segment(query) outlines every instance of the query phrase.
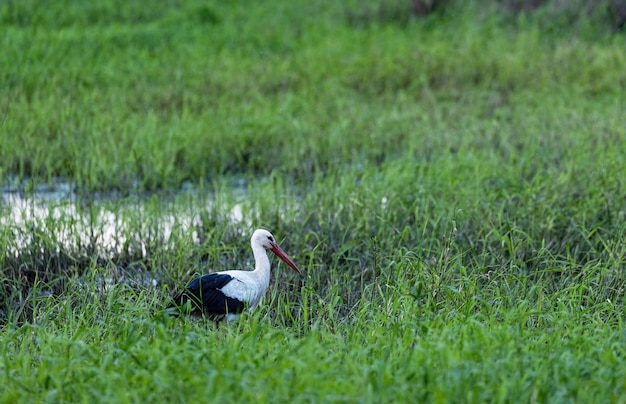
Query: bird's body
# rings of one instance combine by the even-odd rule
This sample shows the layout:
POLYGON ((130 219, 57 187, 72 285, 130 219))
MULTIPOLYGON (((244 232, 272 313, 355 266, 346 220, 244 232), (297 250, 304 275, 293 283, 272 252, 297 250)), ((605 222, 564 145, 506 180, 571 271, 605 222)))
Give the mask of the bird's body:
POLYGON ((245 309, 251 311, 259 305, 269 285, 270 277, 270 263, 267 250, 272 251, 296 272, 300 273, 299 269, 276 243, 273 236, 267 230, 259 229, 254 232, 251 241, 251 245, 256 263, 254 271, 230 270, 203 275, 192 280, 185 289, 175 296, 169 308, 173 307, 197 315, 204 315, 208 318, 215 320, 233 320, 239 317, 245 309))

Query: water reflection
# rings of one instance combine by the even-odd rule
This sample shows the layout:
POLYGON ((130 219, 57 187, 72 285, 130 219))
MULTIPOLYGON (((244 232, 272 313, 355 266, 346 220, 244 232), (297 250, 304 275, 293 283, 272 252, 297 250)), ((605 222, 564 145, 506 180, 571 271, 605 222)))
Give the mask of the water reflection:
POLYGON ((170 240, 174 232, 185 235, 195 242, 201 242, 198 230, 202 225, 202 214, 215 215, 235 226, 251 226, 244 218, 242 206, 244 191, 236 191, 227 202, 220 202, 214 197, 200 196, 197 191, 188 188, 176 197, 151 197, 103 198, 87 203, 76 196, 70 185, 62 183, 51 186, 43 186, 29 193, 7 187, 2 188, 0 208, 0 229, 6 238, 9 233, 11 242, 6 245, 5 253, 18 256, 21 249, 35 242, 35 238, 43 236, 52 241, 60 248, 71 250, 85 246, 98 246, 98 253, 120 253, 131 246, 141 251, 134 251, 144 257, 147 252, 146 239, 170 240))

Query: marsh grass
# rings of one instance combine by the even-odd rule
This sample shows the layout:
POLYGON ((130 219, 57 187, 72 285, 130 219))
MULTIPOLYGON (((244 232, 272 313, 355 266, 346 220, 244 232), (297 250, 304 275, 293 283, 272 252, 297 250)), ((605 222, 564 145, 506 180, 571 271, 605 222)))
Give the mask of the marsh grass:
POLYGON ((445 8, 420 19, 403 14, 401 2, 285 2, 281 3, 172 1, 147 7, 137 2, 12 2, 0 6, 3 44, 0 98, 0 163, 4 194, 23 193, 27 203, 18 210, 13 202, 0 204, 0 380, 2 401, 190 402, 195 400, 275 402, 511 402, 619 402, 625 400, 624 333, 626 249, 624 187, 626 145, 623 121, 626 62, 623 35, 604 28, 594 16, 578 24, 554 19, 558 6, 520 15, 503 12, 501 4, 484 7, 447 2, 445 8), (301 278, 276 262, 265 305, 236 323, 217 326, 209 322, 167 318, 162 311, 172 294, 194 276, 216 269, 244 269, 253 266, 248 239, 254 227, 268 227, 305 273, 301 278), (60 181, 70 183, 69 197, 37 203, 39 186, 60 181))
POLYGON ((267 175, 277 171, 306 184, 314 173, 327 174, 339 163, 357 160, 367 164, 394 159, 406 152, 453 147, 456 142, 441 133, 456 132, 465 115, 486 121, 528 118, 514 107, 523 96, 522 108, 537 99, 537 90, 560 100, 598 95, 598 104, 620 97, 626 63, 621 47, 624 38, 601 33, 565 39, 558 34, 546 35, 531 21, 521 28, 509 26, 493 16, 476 22, 460 13, 402 26, 386 25, 357 29, 344 25, 342 7, 331 7, 324 13, 314 4, 283 5, 277 14, 258 6, 176 3, 169 8, 127 11, 132 6, 113 8, 82 5, 67 6, 73 13, 31 8, 13 2, 2 9, 8 23, 3 28, 10 41, 3 55, 7 68, 2 100, 9 118, 4 121, 0 162, 3 171, 46 181, 56 176, 72 177, 84 191, 119 189, 154 190, 180 186, 185 180, 212 179, 222 174, 267 175), (194 17, 202 8, 227 17, 205 24, 194 17), (291 23, 267 26, 278 17, 291 23), (36 19, 38 29, 23 28, 36 19), (314 9, 315 23, 305 16, 314 9))
POLYGON ((41 302, 38 319, 25 326, 5 329, 2 357, 11 365, 3 398, 10 399, 71 397, 75 400, 137 400, 177 401, 200 398, 208 392, 225 401, 245 398, 343 401, 366 397, 394 397, 399 400, 437 400, 452 397, 469 401, 506 400, 513 395, 525 401, 535 399, 589 400, 600 395, 610 401, 621 397, 623 338, 619 308, 604 300, 591 306, 580 301, 581 289, 593 287, 593 276, 573 287, 563 288, 557 297, 542 292, 543 282, 521 282, 515 293, 521 300, 509 301, 510 281, 496 280, 485 289, 472 276, 446 285, 447 290, 433 288, 431 273, 423 276, 427 291, 421 299, 403 292, 400 282, 385 286, 381 281, 367 285, 364 296, 346 317, 338 314, 339 296, 321 299, 312 288, 301 288, 302 317, 296 322, 288 308, 295 300, 282 300, 274 292, 270 301, 279 316, 271 318, 265 309, 239 323, 217 328, 210 323, 154 317, 148 308, 161 305, 159 292, 138 292, 124 285, 113 286, 105 295, 87 285, 80 294, 68 294, 41 302), (501 303, 484 301, 486 297, 501 298, 501 303))

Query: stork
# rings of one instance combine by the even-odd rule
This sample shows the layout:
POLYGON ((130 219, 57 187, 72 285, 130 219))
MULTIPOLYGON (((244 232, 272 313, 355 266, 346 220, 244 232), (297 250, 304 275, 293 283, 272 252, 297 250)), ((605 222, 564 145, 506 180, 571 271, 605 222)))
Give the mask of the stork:
POLYGON ((277 244, 273 235, 265 229, 256 229, 251 238, 251 245, 255 261, 255 269, 251 271, 231 270, 207 274, 195 278, 179 293, 174 297, 172 302, 166 310, 175 308, 174 312, 176 316, 181 312, 197 315, 204 314, 207 318, 217 321, 224 319, 230 321, 238 318, 246 308, 251 312, 260 303, 269 285, 270 277, 270 263, 267 250, 271 251, 275 254, 297 273, 301 273, 297 266, 277 244))

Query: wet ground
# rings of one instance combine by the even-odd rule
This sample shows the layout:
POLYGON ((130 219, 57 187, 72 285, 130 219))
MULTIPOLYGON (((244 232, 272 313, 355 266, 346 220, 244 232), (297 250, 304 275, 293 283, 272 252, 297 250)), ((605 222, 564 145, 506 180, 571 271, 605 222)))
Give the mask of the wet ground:
MULTIPOLYGON (((155 215, 155 209, 146 210, 146 196, 131 196, 122 198, 114 193, 85 202, 73 190, 72 186, 65 182, 59 182, 49 185, 42 185, 25 192, 24 187, 12 186, 4 186, 1 193, 0 214, 0 226, 18 229, 26 229, 34 225, 49 229, 54 233, 56 241, 66 247, 93 242, 93 238, 98 237, 98 246, 107 251, 120 251, 121 246, 127 244, 129 235, 133 230, 129 229, 130 225, 137 225, 136 221, 148 220, 160 230, 162 239, 168 239, 175 227, 192 228, 200 225, 200 215, 203 209, 207 211, 219 209, 225 218, 234 225, 244 224, 242 205, 239 201, 231 206, 217 206, 215 198, 205 195, 199 198, 197 190, 190 186, 185 187, 177 196, 193 200, 194 208, 192 213, 189 208, 172 212, 172 196, 164 197, 163 208, 157 210, 159 214, 155 215), (196 206, 202 202, 206 206, 196 206)), ((18 231, 18 240, 11 247, 15 249, 30 243, 28 231, 18 231)), ((238 190, 238 194, 243 197, 246 191, 238 190)), ((195 241, 199 240, 195 234, 195 241)))
POLYGON ((159 288, 161 284, 160 274, 145 261, 157 241, 159 248, 168 248, 169 238, 201 243, 202 233, 207 224, 203 222, 203 215, 217 215, 235 226, 250 227, 243 218, 241 201, 245 195, 244 189, 234 192, 239 196, 226 203, 218 202, 216 197, 202 193, 189 185, 175 195, 120 195, 112 194, 86 200, 78 195, 71 184, 63 182, 29 188, 21 186, 2 186, 0 203, 0 237, 3 241, 0 291, 5 294, 0 300, 0 323, 7 318, 7 310, 16 311, 14 304, 3 307, 8 302, 23 300, 19 297, 33 294, 35 282, 40 282, 35 294, 40 297, 51 296, 62 292, 65 288, 64 277, 66 271, 80 275, 79 283, 88 282, 103 291, 114 285, 126 284, 134 288, 159 288), (86 268, 97 268, 88 272, 82 272, 86 268))

